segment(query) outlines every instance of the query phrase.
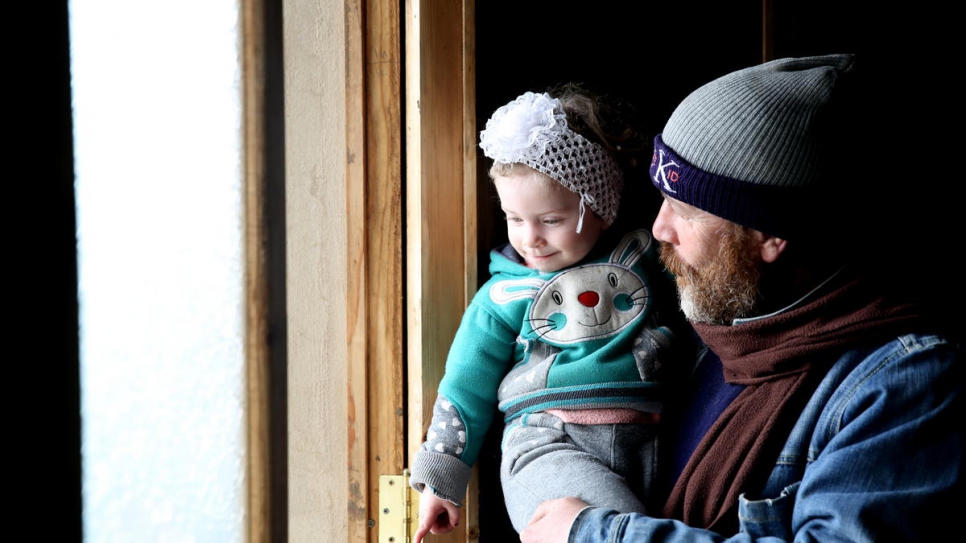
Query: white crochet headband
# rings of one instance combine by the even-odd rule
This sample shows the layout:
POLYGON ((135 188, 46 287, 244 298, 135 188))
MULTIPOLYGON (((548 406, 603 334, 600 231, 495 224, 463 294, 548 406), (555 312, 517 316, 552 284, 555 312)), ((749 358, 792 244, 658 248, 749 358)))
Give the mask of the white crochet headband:
POLYGON ((511 102, 497 109, 480 135, 480 145, 486 156, 502 164, 522 163, 547 175, 581 197, 580 214, 577 231, 581 231, 585 204, 589 207, 610 226, 616 218, 623 186, 623 175, 614 157, 600 145, 591 141, 569 129, 561 101, 544 93, 526 92, 511 102))

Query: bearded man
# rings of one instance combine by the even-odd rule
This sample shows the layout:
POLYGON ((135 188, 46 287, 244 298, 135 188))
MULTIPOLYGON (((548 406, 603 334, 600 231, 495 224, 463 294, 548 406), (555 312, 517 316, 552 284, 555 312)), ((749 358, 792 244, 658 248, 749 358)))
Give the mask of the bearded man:
POLYGON ((789 541, 854 542, 937 540, 954 528, 946 504, 963 502, 963 347, 943 331, 916 298, 902 291, 849 240, 862 240, 861 173, 855 170, 856 99, 862 98, 851 85, 857 58, 848 54, 776 60, 728 74, 697 89, 676 108, 654 145, 650 177, 665 199, 652 228, 654 237, 662 242, 661 259, 676 278, 681 307, 703 346, 679 410, 669 420, 668 497, 659 515, 621 514, 570 497, 543 503, 521 535, 522 543, 789 541))

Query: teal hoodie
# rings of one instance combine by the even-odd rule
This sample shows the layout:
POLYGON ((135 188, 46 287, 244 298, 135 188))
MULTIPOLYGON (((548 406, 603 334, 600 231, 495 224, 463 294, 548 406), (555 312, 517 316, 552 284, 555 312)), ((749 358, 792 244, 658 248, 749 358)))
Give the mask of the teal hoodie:
POLYGON ((645 229, 627 233, 608 255, 556 272, 543 273, 525 266, 512 248, 491 251, 490 277, 468 305, 450 349, 427 437, 411 466, 411 484, 421 491, 426 486, 449 489, 441 495, 458 502, 466 484, 452 484, 452 479, 468 480, 469 468, 476 462, 487 432, 499 409, 506 423, 524 414, 556 409, 627 408, 648 412, 661 412, 662 383, 653 379, 662 362, 657 355, 670 344, 673 333, 659 321, 658 307, 677 307, 673 283, 657 259, 657 244, 645 229))

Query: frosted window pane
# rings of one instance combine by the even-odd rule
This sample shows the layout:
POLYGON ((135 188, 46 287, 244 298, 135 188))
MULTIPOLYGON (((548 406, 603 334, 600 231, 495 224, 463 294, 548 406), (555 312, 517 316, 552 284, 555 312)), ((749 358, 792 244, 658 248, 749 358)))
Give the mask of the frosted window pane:
POLYGON ((242 174, 239 8, 236 0, 146 2, 141 0, 74 0, 69 3, 75 155, 81 345, 81 378, 83 525, 86 542, 196 542, 239 543, 244 540, 245 472, 243 313, 242 174))

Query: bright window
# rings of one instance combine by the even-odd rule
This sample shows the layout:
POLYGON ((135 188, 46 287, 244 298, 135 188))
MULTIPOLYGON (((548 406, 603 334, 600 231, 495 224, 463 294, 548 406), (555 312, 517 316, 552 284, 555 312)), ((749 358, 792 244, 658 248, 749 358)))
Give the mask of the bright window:
POLYGON ((245 496, 244 294, 239 4, 234 0, 148 2, 143 0, 74 0, 69 3, 75 154, 80 318, 83 528, 86 542, 227 542, 244 542, 245 496))

